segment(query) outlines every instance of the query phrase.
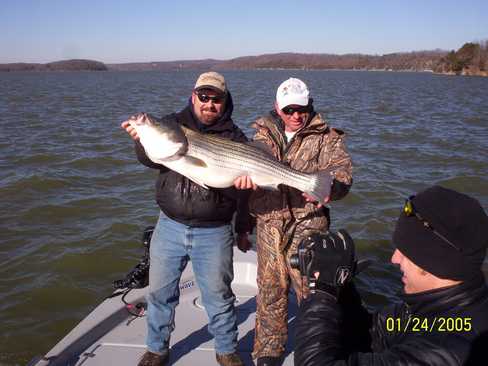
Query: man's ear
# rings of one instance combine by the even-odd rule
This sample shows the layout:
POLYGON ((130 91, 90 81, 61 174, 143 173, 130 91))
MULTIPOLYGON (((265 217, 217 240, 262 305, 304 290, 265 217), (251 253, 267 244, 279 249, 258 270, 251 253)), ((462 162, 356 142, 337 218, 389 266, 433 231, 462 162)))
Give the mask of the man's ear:
POLYGON ((281 108, 280 110, 276 101, 274 105, 276 113, 281 117, 282 117, 282 113, 283 113, 281 110, 281 108))

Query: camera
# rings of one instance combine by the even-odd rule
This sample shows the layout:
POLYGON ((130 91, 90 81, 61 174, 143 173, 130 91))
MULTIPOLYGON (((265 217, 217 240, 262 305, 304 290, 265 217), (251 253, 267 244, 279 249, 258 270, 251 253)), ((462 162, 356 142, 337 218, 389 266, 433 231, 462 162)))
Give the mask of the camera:
POLYGON ((313 249, 317 241, 313 239, 315 235, 311 235, 304 238, 299 244, 297 248, 297 253, 291 255, 290 260, 290 264, 291 268, 299 270, 302 275, 307 277, 310 281, 311 264, 314 257, 314 251, 313 249))
POLYGON ((114 281, 113 284, 114 288, 119 289, 128 288, 126 289, 142 288, 147 286, 149 282, 149 266, 150 258, 149 254, 150 244, 151 238, 154 230, 154 226, 148 226, 143 232, 142 240, 142 244, 144 248, 144 252, 142 257, 137 265, 126 275, 124 279, 114 281))
POLYGON ((346 230, 341 229, 336 232, 313 232, 305 236, 299 244, 297 249, 297 253, 291 256, 290 261, 290 266, 300 271, 301 275, 306 277, 310 288, 318 288, 317 286, 341 287, 351 280, 358 271, 368 265, 368 260, 362 261, 358 263, 355 258, 355 246, 353 240, 346 230), (318 272, 318 278, 315 277, 318 272))
POLYGON ((359 273, 365 269, 372 263, 372 259, 366 259, 356 260, 355 251, 355 245, 352 238, 346 230, 341 229, 336 232, 311 232, 302 239, 297 248, 297 253, 290 256, 290 266, 295 269, 299 270, 302 276, 306 277, 309 288, 313 291, 318 290, 324 291, 337 297, 341 289, 348 283, 359 273))

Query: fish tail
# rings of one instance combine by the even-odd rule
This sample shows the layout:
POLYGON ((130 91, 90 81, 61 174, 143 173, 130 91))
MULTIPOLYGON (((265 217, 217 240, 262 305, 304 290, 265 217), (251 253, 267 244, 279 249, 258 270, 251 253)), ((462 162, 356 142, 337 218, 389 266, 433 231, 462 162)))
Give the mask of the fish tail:
POLYGON ((333 176, 330 170, 326 170, 318 172, 314 175, 314 179, 312 179, 310 191, 305 192, 314 198, 319 202, 323 202, 325 198, 329 197, 331 193, 331 189, 333 181, 333 176))

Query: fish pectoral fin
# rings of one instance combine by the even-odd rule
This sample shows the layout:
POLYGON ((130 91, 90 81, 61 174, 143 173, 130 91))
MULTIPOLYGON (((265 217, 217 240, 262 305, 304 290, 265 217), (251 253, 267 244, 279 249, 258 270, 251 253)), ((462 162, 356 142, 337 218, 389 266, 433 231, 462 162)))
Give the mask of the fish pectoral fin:
POLYGON ((186 155, 185 158, 189 164, 194 166, 197 167, 206 168, 208 167, 206 163, 202 160, 191 156, 186 155))
POLYGON ((267 190, 278 190, 278 185, 274 184, 269 184, 267 185, 259 185, 260 188, 267 190))
POLYGON ((166 162, 173 162, 179 159, 180 159, 186 155, 177 153, 173 155, 166 158, 161 158, 157 159, 163 164, 166 162))
POLYGON ((209 189, 209 187, 203 182, 199 180, 198 179, 198 178, 191 176, 187 176, 187 178, 188 178, 193 181, 193 182, 206 189, 209 189))
MULTIPOLYGON (((194 168, 208 168, 207 164, 202 160, 192 156, 186 155, 184 157, 185 162, 188 166, 189 169, 194 168)), ((189 174, 185 174, 186 177, 193 181, 193 182, 206 189, 210 188, 205 184, 203 180, 200 179, 195 172, 193 172, 189 174)))

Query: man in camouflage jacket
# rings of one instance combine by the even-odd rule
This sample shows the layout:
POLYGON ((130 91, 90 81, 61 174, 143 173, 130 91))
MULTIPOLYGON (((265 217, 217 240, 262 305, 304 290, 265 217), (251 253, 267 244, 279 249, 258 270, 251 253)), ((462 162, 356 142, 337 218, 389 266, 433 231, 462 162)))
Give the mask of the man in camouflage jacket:
MULTIPOLYGON (((258 293, 257 300, 256 323, 253 358, 258 358, 257 366, 270 366, 279 364, 280 359, 285 350, 287 335, 288 294, 290 281, 299 301, 308 294, 308 289, 302 281, 299 271, 290 267, 290 258, 296 251, 301 238, 310 230, 327 230, 329 226, 329 209, 322 205, 332 200, 338 200, 346 195, 352 183, 352 163, 344 144, 344 133, 328 126, 325 120, 314 110, 307 86, 299 79, 289 78, 278 87, 275 109, 268 115, 257 119, 253 125, 256 130, 254 140, 262 145, 280 161, 299 171, 311 173, 324 170, 330 171, 333 176, 330 196, 324 198, 324 202, 313 202, 312 198, 293 188, 282 186, 277 190, 255 190, 250 200, 250 210, 257 220, 258 293)), ((256 188, 249 177, 240 177, 235 184, 237 188, 256 188)))

